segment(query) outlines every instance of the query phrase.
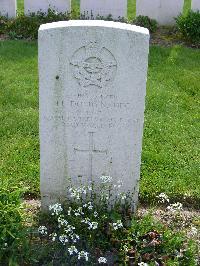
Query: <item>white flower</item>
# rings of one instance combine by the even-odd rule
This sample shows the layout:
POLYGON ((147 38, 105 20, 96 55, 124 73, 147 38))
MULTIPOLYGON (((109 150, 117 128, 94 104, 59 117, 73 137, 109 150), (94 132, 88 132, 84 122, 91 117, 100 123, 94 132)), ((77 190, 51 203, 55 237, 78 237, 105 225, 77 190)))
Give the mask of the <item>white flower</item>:
POLYGON ((117 222, 112 224, 114 230, 116 230, 123 227, 123 225, 121 221, 122 220, 117 220, 117 222))
POLYGON ((50 236, 52 237, 52 241, 55 242, 57 235, 57 233, 52 233, 50 236))
POLYGON ((90 223, 90 219, 88 217, 86 218, 81 220, 82 223, 89 224, 90 223))
POLYGON ((138 262, 138 266, 148 266, 148 264, 143 262, 139 263, 138 262))
POLYGON ((62 204, 57 203, 53 205, 50 205, 49 207, 49 211, 52 211, 52 215, 59 215, 63 210, 62 206, 60 205, 62 204))
POLYGON ((6 243, 4 243, 4 247, 7 247, 9 245, 6 243))
POLYGON ((102 183, 110 183, 112 181, 112 177, 108 176, 101 176, 100 178, 102 183))
POLYGON ((77 243, 77 239, 78 240, 81 238, 76 234, 74 234, 70 236, 72 241, 74 242, 72 243, 77 243))
POLYGON ((189 235, 193 236, 193 237, 197 235, 198 233, 198 229, 196 227, 192 226, 191 227, 191 231, 190 229, 189 235))
POLYGON ((96 222, 89 222, 88 225, 89 225, 88 228, 89 230, 93 229, 94 230, 98 228, 98 223, 96 222))
POLYGON ((78 251, 75 246, 72 246, 68 248, 68 251, 70 255, 73 255, 74 253, 77 254, 78 252, 78 251))
POLYGON ((165 193, 161 193, 157 196, 155 197, 157 197, 159 202, 162 203, 169 202, 169 198, 168 197, 165 193))
POLYGON ((92 191, 92 187, 90 186, 88 186, 88 190, 91 191, 92 191))
POLYGON ((82 259, 80 258, 85 258, 86 262, 87 261, 90 259, 88 257, 89 253, 84 251, 82 251, 78 253, 78 260, 82 259))
POLYGON ((89 210, 92 210, 93 208, 93 206, 91 202, 90 203, 89 201, 87 206, 89 210))
POLYGON ((119 193, 118 196, 122 199, 120 200, 125 200, 127 197, 125 193, 119 193))
POLYGON ((98 263, 107 263, 107 259, 105 257, 101 257, 98 259, 98 263))
POLYGON ((82 194, 86 195, 87 193, 86 187, 84 185, 83 187, 77 188, 71 188, 69 189, 70 195, 72 198, 76 198, 78 200, 80 199, 82 194))
POLYGON ((72 209, 73 208, 69 207, 68 212, 68 216, 72 215, 71 214, 72 209))
POLYGON ((68 222, 64 219, 60 217, 58 217, 59 228, 61 226, 67 226, 68 224, 68 222))
POLYGON ((85 215, 84 214, 82 210, 82 207, 79 207, 78 209, 74 211, 75 216, 85 215))
POLYGON ((96 216, 97 218, 98 214, 95 210, 94 215, 95 218, 96 216))
POLYGON ((75 230, 75 227, 74 227, 70 225, 66 225, 68 226, 64 229, 65 233, 69 234, 73 234, 73 230, 75 230))
POLYGON ((60 241, 64 246, 67 242, 68 244, 68 236, 66 235, 61 235, 59 238, 60 241))
POLYGON ((182 210, 183 208, 183 207, 182 203, 177 202, 177 203, 172 204, 167 207, 167 210, 172 212, 175 213, 173 212, 178 212, 182 210))
POLYGON ((41 226, 38 228, 38 232, 43 235, 47 235, 47 227, 45 226, 41 226))

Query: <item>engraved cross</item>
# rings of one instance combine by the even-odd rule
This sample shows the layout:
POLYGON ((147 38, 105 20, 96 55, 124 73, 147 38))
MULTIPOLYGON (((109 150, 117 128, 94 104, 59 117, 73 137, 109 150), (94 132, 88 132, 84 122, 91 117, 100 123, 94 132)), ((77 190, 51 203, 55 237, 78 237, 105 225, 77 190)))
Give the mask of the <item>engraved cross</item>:
POLYGON ((107 150, 100 150, 95 148, 94 141, 94 133, 96 132, 89 132, 89 148, 86 150, 75 148, 74 147, 74 151, 79 152, 85 152, 89 153, 89 177, 92 182, 93 172, 93 156, 94 154, 103 153, 107 154, 107 150))

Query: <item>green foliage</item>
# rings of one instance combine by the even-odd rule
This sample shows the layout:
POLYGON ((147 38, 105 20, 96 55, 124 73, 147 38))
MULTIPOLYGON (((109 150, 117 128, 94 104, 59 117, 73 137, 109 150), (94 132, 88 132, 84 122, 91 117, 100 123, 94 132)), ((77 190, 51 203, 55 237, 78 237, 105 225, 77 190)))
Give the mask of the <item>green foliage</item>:
POLYGON ((167 228, 167 227, 155 220, 151 214, 148 214, 141 218, 135 217, 132 221, 129 237, 128 236, 129 242, 128 244, 129 250, 128 252, 134 254, 132 262, 137 260, 150 263, 155 266, 155 262, 162 265, 195 265, 195 255, 197 251, 197 246, 191 240, 187 245, 187 238, 183 233, 179 232, 175 232, 167 228))
POLYGON ((186 14, 188 15, 180 15, 177 19, 176 17, 176 22, 178 29, 184 37, 187 40, 196 45, 200 46, 200 13, 199 11, 193 12, 195 11, 190 11, 186 14))
POLYGON ((156 20, 152 19, 147 16, 143 16, 141 15, 137 17, 133 20, 133 24, 143 27, 147 28, 152 33, 156 31, 158 26, 158 24, 156 20))
POLYGON ((7 26, 8 20, 6 17, 0 16, 0 34, 2 34, 6 33, 7 30, 7 26))
MULTIPOLYGON (((116 185, 112 185, 112 178, 107 176, 102 176, 98 181, 87 186, 75 187, 71 187, 67 189, 68 199, 66 203, 62 205, 58 203, 49 206, 49 212, 41 216, 40 225, 38 229, 41 245, 37 254, 37 265, 48 265, 55 262, 61 265, 65 265, 66 261, 71 265, 98 265, 98 261, 99 257, 103 257, 107 260, 111 260, 109 264, 113 265, 117 264, 122 265, 126 262, 130 265, 137 265, 142 262, 166 265, 173 262, 183 265, 194 265, 195 259, 197 252, 197 244, 191 240, 189 245, 185 234, 178 232, 174 232, 153 218, 149 212, 145 217, 133 216, 130 206, 131 199, 129 194, 120 193, 119 189, 123 188, 123 183, 117 180, 116 185)), ((32 250, 36 249, 33 242, 32 250)))
POLYGON ((7 261, 13 259, 17 256, 20 249, 20 247, 24 241, 24 234, 23 219, 20 199, 22 194, 22 189, 16 187, 10 184, 11 181, 5 179, 0 180, 0 264, 3 262, 5 266, 7 261))
POLYGON ((49 9, 47 14, 41 12, 33 13, 29 16, 25 16, 24 14, 20 14, 17 18, 9 21, 7 28, 7 32, 12 39, 37 39, 38 34, 38 30, 41 24, 49 23, 58 21, 69 20, 70 16, 68 13, 57 13, 53 10, 49 9))

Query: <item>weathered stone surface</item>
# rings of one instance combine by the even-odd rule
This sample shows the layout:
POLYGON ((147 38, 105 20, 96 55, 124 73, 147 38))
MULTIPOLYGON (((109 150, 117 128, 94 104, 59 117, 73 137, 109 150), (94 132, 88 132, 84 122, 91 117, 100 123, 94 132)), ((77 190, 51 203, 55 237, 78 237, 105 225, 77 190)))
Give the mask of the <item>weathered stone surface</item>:
POLYGON ((42 25, 39 31, 39 61, 40 83, 40 134, 41 156, 41 191, 43 208, 50 203, 62 200, 66 195, 66 189, 67 177, 71 178, 73 183, 86 182, 97 179, 103 175, 113 176, 114 183, 121 179, 124 184, 124 192, 136 190, 134 201, 137 201, 138 182, 140 175, 140 167, 144 113, 148 57, 149 39, 148 29, 121 23, 100 21, 69 21, 42 25))
POLYGON ((162 25, 170 25, 175 24, 175 22, 174 18, 178 16, 182 11, 183 10, 184 0, 136 0, 136 14, 137 16, 141 15, 148 16, 153 19, 156 19, 159 24, 162 25))
POLYGON ((66 12, 70 12, 71 8, 71 0, 24 0, 24 10, 25 14, 36 13, 39 11, 46 13, 48 10, 50 8, 60 13, 60 12, 64 13, 66 12))
POLYGON ((192 0, 192 10, 196 11, 199 10, 200 12, 200 0, 192 0))
POLYGON ((80 2, 80 10, 83 15, 85 11, 85 13, 90 17, 91 17, 91 11, 93 16, 95 19, 98 15, 106 17, 111 14, 114 19, 118 19, 120 17, 126 17, 127 15, 127 0, 82 0, 80 2))
POLYGON ((13 18, 16 17, 16 0, 0 0, 0 15, 5 16, 9 18, 13 18))

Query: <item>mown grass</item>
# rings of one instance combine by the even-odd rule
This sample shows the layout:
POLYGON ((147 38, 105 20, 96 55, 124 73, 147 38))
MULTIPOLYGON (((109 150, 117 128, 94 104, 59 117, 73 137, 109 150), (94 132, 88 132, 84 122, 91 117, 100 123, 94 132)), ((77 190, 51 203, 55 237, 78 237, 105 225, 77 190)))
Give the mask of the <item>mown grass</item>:
MULTIPOLYGON (((182 200, 189 198, 194 205, 200 203, 200 184, 198 154, 200 146, 198 142, 199 132, 199 113, 200 55, 200 51, 182 47, 163 48, 154 46, 150 50, 146 105, 144 139, 142 159, 142 166, 140 188, 140 197, 143 202, 152 202, 158 193, 165 192, 175 198, 182 200)), ((29 187, 29 193, 39 196, 39 149, 38 126, 38 84, 37 61, 37 46, 35 42, 15 41, 1 41, 0 46, 0 122, 0 179, 8 179, 14 185, 21 187, 29 187)))

